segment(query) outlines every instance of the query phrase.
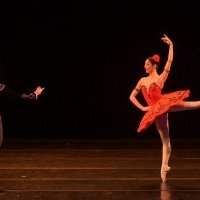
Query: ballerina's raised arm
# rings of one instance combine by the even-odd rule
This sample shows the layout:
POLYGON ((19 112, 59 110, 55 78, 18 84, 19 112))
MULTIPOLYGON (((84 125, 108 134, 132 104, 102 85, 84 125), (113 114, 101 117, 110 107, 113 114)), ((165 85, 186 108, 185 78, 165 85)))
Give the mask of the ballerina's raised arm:
POLYGON ((164 33, 164 37, 161 38, 162 41, 168 45, 169 45, 168 58, 164 67, 164 69, 162 73, 160 75, 159 82, 161 86, 161 89, 164 85, 166 80, 167 80, 171 67, 173 59, 173 43, 169 37, 165 34, 164 33))

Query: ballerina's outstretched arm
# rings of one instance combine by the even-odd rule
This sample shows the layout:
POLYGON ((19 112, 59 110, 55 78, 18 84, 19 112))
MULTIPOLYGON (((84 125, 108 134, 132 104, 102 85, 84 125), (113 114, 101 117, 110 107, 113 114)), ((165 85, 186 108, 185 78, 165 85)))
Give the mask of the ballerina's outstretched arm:
POLYGON ((164 86, 164 84, 168 77, 171 67, 173 59, 173 43, 170 39, 166 34, 163 35, 165 36, 161 38, 162 41, 168 45, 169 45, 168 59, 167 60, 166 64, 165 64, 163 72, 160 74, 160 78, 159 81, 162 87, 164 86))
POLYGON ((29 101, 33 101, 38 99, 38 95, 39 97, 42 92, 43 92, 44 88, 40 86, 37 86, 35 90, 32 92, 28 94, 24 93, 20 94, 17 92, 13 90, 5 85, 4 86, 2 90, 0 90, 0 91, 2 94, 7 96, 10 97, 17 99, 21 98, 22 99, 29 101))
POLYGON ((42 93, 45 88, 40 86, 37 86, 34 92, 33 92, 29 94, 24 94, 26 93, 21 94, 21 98, 23 99, 30 100, 37 100, 39 95, 42 93))

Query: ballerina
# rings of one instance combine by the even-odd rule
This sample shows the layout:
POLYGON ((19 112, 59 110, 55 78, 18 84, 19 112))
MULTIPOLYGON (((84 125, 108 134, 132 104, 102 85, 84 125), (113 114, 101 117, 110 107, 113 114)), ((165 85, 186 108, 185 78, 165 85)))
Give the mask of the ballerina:
POLYGON ((149 75, 140 79, 131 93, 129 98, 132 103, 141 110, 145 112, 137 130, 138 132, 142 132, 148 128, 151 124, 155 123, 156 127, 161 139, 162 145, 162 161, 160 173, 161 173, 161 178, 164 183, 166 180, 167 174, 170 170, 172 168, 168 165, 172 149, 171 147, 169 131, 168 112, 174 112, 188 110, 200 109, 200 101, 186 101, 184 100, 190 96, 190 90, 181 90, 169 93, 162 94, 162 89, 169 74, 173 59, 173 43, 169 37, 165 33, 161 40, 169 46, 168 58, 164 67, 163 73, 158 74, 157 69, 159 65, 160 61, 160 56, 157 54, 147 58, 144 65, 145 72, 149 75), (144 106, 137 100, 136 95, 141 91, 148 105, 149 106, 144 106))
MULTIPOLYGON (((27 101, 36 101, 41 94, 45 88, 40 86, 37 86, 35 90, 33 90, 35 91, 28 94, 25 93, 19 94, 6 86, 5 84, 0 83, 0 92, 3 96, 4 95, 11 97, 23 99, 27 101)), ((3 129, 2 118, 0 114, 0 147, 2 146, 3 140, 3 129)))

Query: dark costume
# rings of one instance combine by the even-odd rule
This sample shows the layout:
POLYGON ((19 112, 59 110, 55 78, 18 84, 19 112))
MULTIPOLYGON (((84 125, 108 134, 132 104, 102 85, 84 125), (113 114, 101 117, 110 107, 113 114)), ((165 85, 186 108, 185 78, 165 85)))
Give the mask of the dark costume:
MULTIPOLYGON (((5 84, 0 83, 0 91, 1 95, 5 95, 10 97, 12 98, 23 99, 27 101, 33 101, 37 99, 36 94, 34 93, 26 94, 24 93, 20 94, 7 87, 5 84)), ((3 141, 3 131, 2 118, 0 113, 0 146, 2 145, 3 141)))

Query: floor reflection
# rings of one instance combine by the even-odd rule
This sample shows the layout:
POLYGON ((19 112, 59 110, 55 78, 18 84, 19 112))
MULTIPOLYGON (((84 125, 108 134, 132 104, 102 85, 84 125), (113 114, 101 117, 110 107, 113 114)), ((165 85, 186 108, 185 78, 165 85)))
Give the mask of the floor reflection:
POLYGON ((163 200, 171 200, 171 194, 169 185, 166 183, 161 183, 160 192, 160 199, 163 200))

